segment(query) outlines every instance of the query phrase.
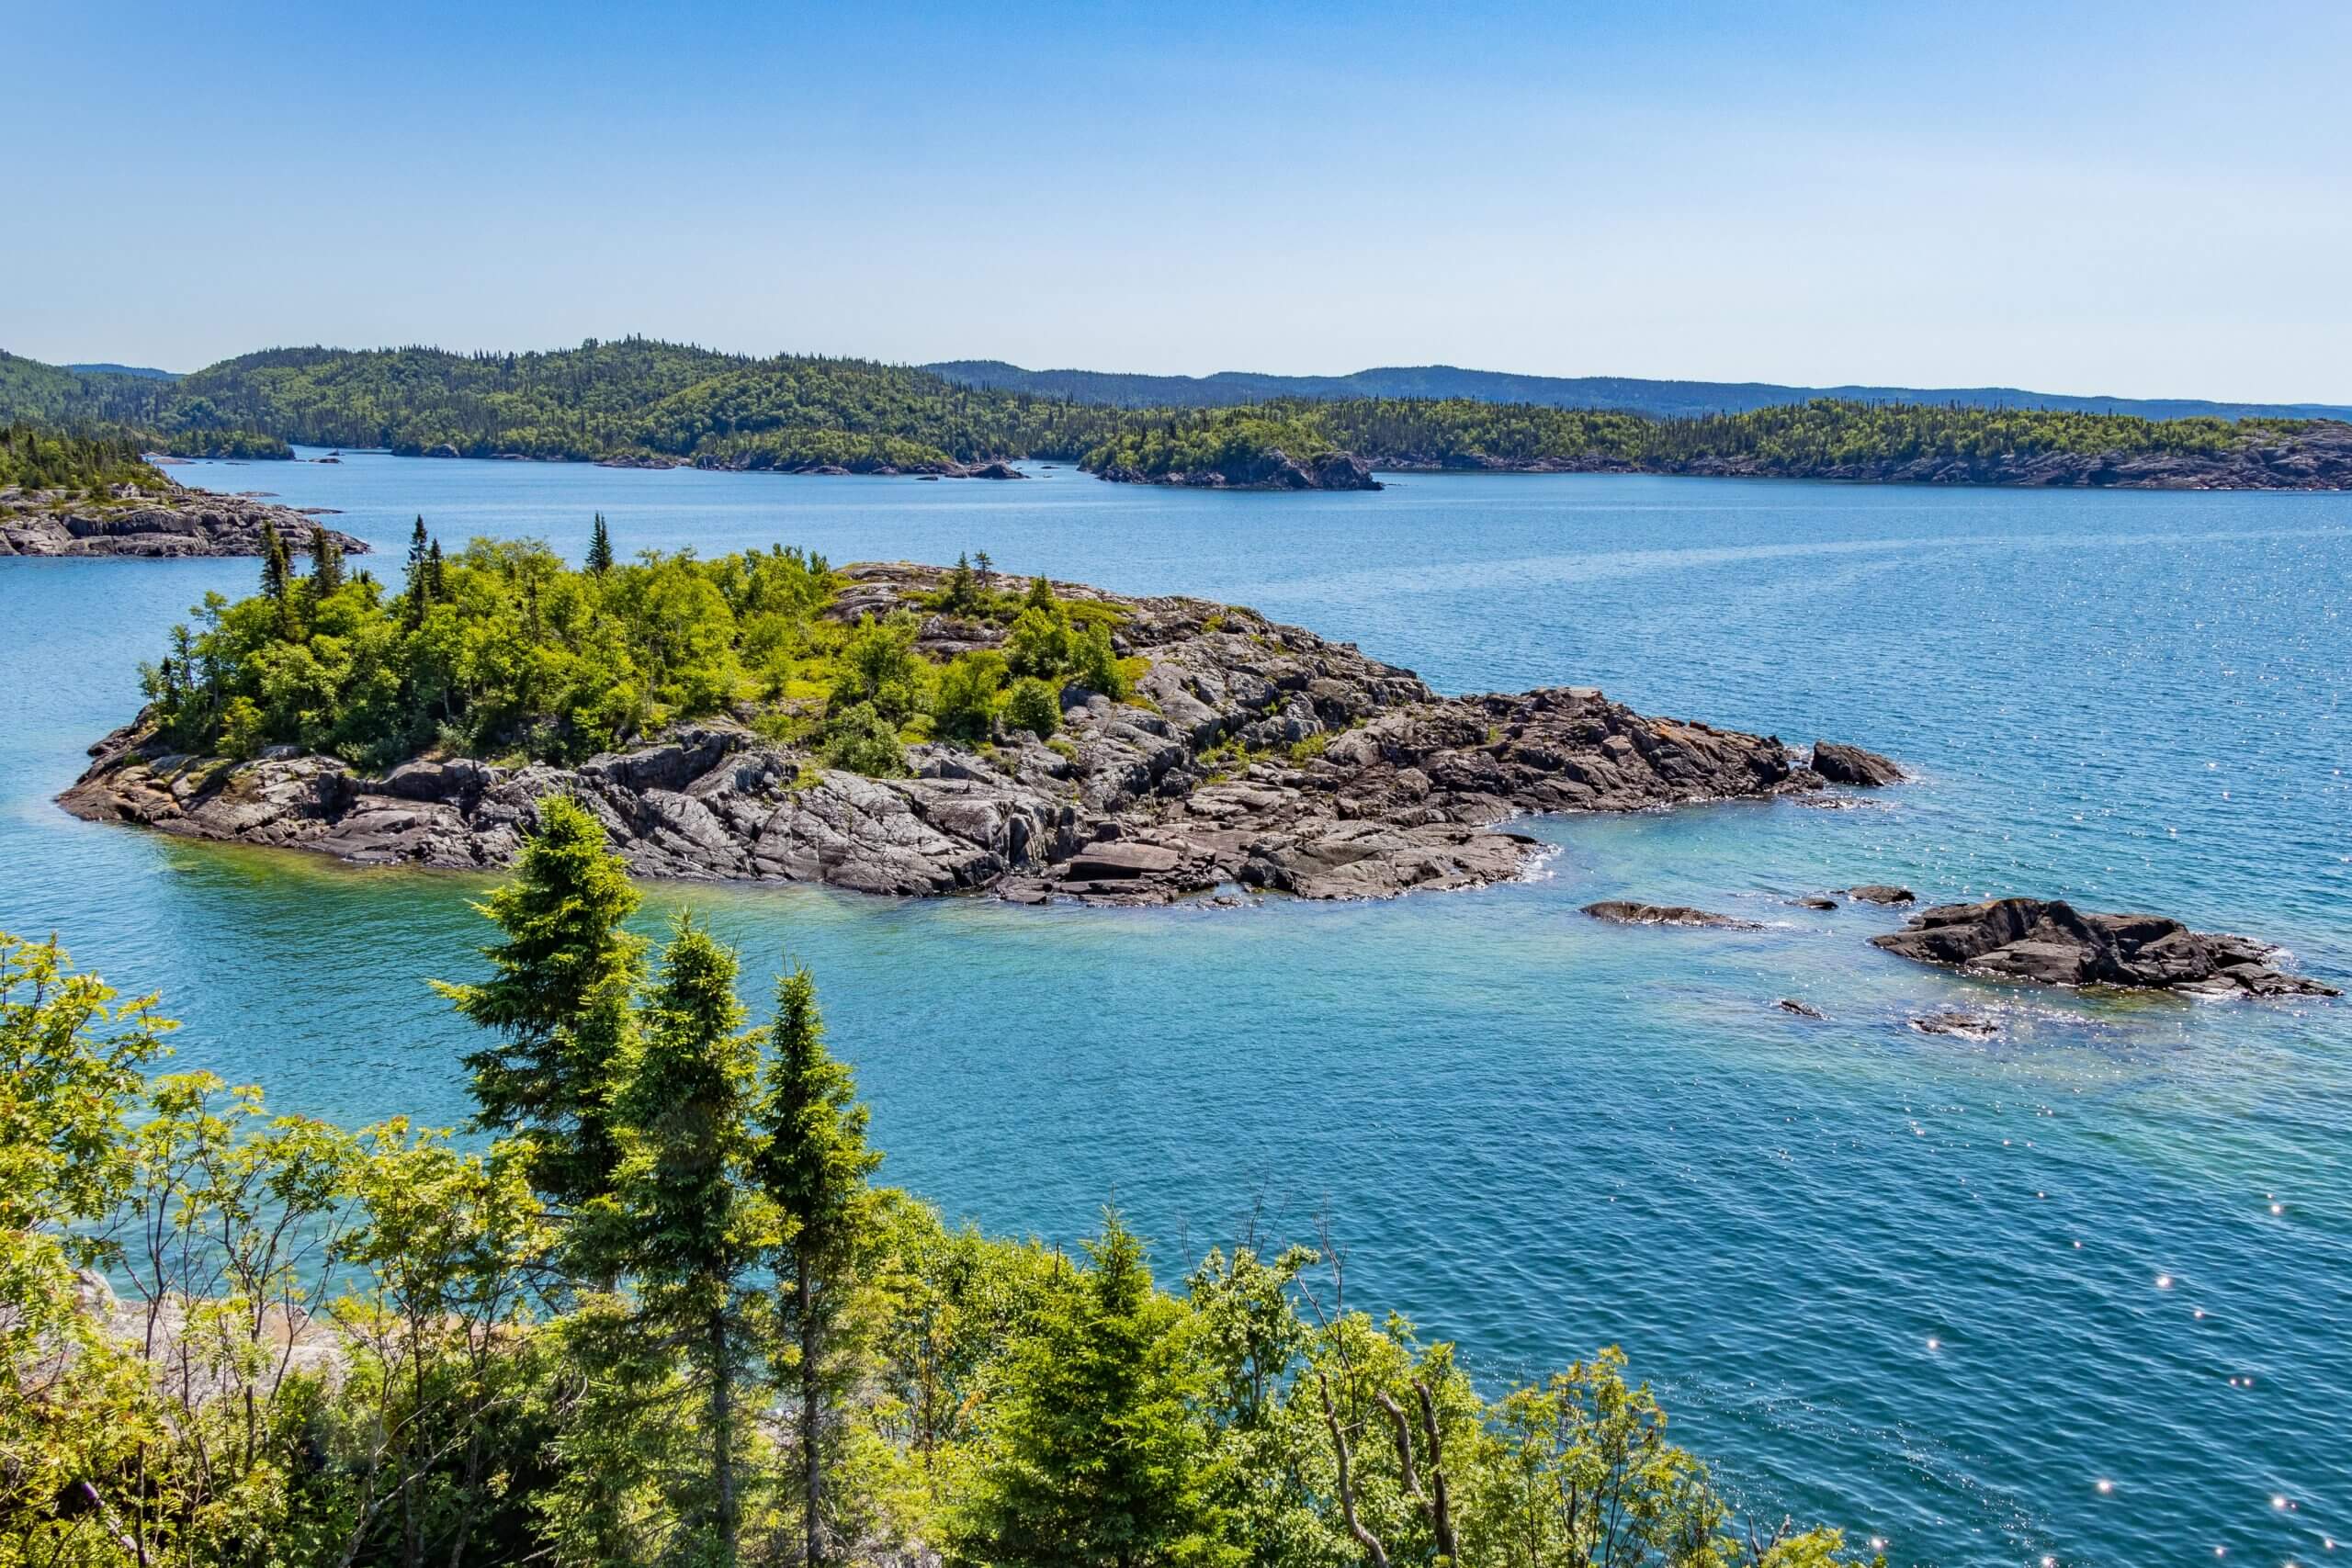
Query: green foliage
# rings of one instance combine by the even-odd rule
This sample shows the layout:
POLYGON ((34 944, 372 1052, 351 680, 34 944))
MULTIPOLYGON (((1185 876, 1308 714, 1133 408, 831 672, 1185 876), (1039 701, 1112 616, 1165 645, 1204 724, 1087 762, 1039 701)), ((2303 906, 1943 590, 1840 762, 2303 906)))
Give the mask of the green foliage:
POLYGON ((891 724, 903 724, 925 705, 929 681, 928 667, 914 649, 918 626, 911 614, 900 612, 880 621, 870 614, 863 615, 838 658, 839 671, 833 688, 833 702, 842 706, 867 705, 891 724))
POLYGON ((1023 677, 1012 685, 1005 703, 1006 721, 1014 728, 1029 730, 1042 739, 1053 737, 1060 726, 1061 707, 1059 693, 1051 682, 1033 677, 1023 677))
POLYGON ((984 739, 992 732, 999 711, 1007 671, 1006 657, 988 649, 961 655, 939 670, 932 706, 937 734, 967 741, 984 739))
POLYGON ((93 499, 104 499, 114 485, 127 485, 156 494, 169 491, 170 483, 141 457, 141 443, 128 434, 69 434, 41 430, 29 423, 13 423, 0 429, 0 488, 17 486, 25 490, 74 492, 93 499))
POLYGON ((2157 421, 2125 415, 1823 399, 1728 414, 1662 419, 1607 411, 1476 400, 1362 398, 1328 401, 1286 400, 1246 407, 1145 415, 1085 455, 1084 467, 1140 479, 1215 470, 1243 480, 1265 470, 1274 451, 1304 461, 1340 449, 1378 463, 1475 467, 1487 463, 1593 463, 1669 472, 1725 463, 1773 474, 1804 475, 1934 459, 1977 461, 2048 453, 2216 456, 2243 442, 2295 434, 2310 422, 2199 418, 2157 421))
POLYGON ((583 806, 558 795, 539 802, 537 829, 526 840, 514 881, 501 886, 478 909, 497 927, 503 941, 482 950, 494 973, 482 983, 435 983, 463 1018, 495 1035, 497 1043, 468 1056, 481 1126, 520 1138, 523 1161, 534 1183, 560 1207, 576 1208, 608 1191, 622 1154, 612 1121, 613 1074, 633 1047, 632 994, 642 975, 643 942, 622 925, 639 902, 620 860, 607 849, 603 827, 583 806))
POLYGON ((1091 1266, 1045 1301, 1034 1327, 1009 1356, 1001 1394, 981 1436, 982 1462, 947 1531, 951 1560, 969 1563, 1056 1565, 1211 1563, 1239 1561, 1240 1552, 1226 1542, 1205 1483, 1210 1435, 1196 1405, 1206 1380, 1194 1343, 1195 1321, 1183 1304, 1154 1289, 1140 1243, 1112 1211, 1089 1251, 1091 1266))
POLYGON ((870 703, 857 703, 828 719, 821 753, 827 766, 877 778, 903 776, 908 771, 904 749, 895 727, 870 703))
POLYGON ((854 1539, 848 1508, 825 1480, 845 1468, 853 1425, 849 1402, 872 1368, 861 1330, 871 1325, 862 1287, 882 1240, 883 1205, 867 1183, 881 1156, 865 1144, 867 1111, 856 1101, 854 1075, 826 1050, 812 976, 799 967, 779 980, 771 1068, 756 1117, 764 1135, 752 1163, 759 1190, 777 1217, 777 1303, 774 1330, 776 1365, 791 1368, 797 1386, 788 1418, 797 1456, 802 1563, 815 1568, 844 1537, 854 1539))
POLYGON ((266 533, 260 596, 232 604, 214 594, 194 608, 195 626, 174 628, 169 660, 146 671, 154 720, 173 744, 199 754, 214 750, 232 705, 242 697, 260 716, 257 735, 247 722, 235 750, 284 742, 381 768, 436 744, 494 756, 509 751, 567 761, 611 749, 662 723, 718 713, 748 691, 780 692, 806 664, 824 665, 822 611, 836 585, 825 561, 795 549, 752 550, 712 561, 658 554, 600 572, 570 570, 540 543, 480 541, 447 559, 417 520, 399 595, 389 599, 372 579, 350 577, 323 530, 312 537, 313 571, 298 580, 285 541, 266 533))

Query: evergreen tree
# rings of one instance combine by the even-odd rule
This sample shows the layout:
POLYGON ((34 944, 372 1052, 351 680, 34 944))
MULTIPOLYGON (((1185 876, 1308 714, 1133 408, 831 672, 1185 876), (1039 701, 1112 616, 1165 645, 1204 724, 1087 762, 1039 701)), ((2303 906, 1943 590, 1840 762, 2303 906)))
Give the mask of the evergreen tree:
POLYGON ((1112 1209, 1101 1237, 1088 1246, 1092 1267, 1045 1305, 1034 1331, 1016 1343, 989 1437, 989 1449, 951 1527, 951 1552, 957 1562, 1036 1568, 1141 1568, 1231 1560, 1205 1488, 1207 1434, 1195 1406, 1206 1386, 1188 1307, 1154 1289, 1140 1243, 1112 1209))
POLYGON ((281 607, 287 602, 290 560, 286 545, 272 522, 264 520, 262 535, 262 593, 281 607))
POLYGON ((780 980, 773 1036, 775 1055, 759 1118, 766 1136, 755 1167, 763 1189, 777 1211, 783 1241, 777 1254, 779 1336, 792 1346, 797 1371, 796 1448, 802 1463, 803 1563, 813 1568, 824 1562, 822 1527, 826 1513, 823 1480, 853 1370, 839 1352, 860 1255, 873 1243, 879 1224, 867 1179, 881 1158, 865 1141, 867 1110, 856 1102, 853 1073, 826 1050, 813 979, 802 967, 780 980))
POLYGON ((430 592, 426 574, 430 541, 420 513, 413 523, 404 572, 403 603, 403 621, 411 630, 421 624, 430 602, 430 592))
POLYGON ((425 562, 425 581, 430 599, 437 603, 447 598, 447 587, 443 554, 436 536, 431 543, 425 562))
POLYGON ((613 1093, 621 1160, 612 1195, 597 1203, 596 1224, 612 1256, 639 1282, 645 1322, 659 1339, 682 1345, 705 1404, 708 1491, 706 1499, 681 1510, 690 1529, 707 1524, 706 1560, 729 1564, 737 1557, 741 1515, 738 1457, 744 1437, 740 1394, 748 1359, 745 1273, 771 1242, 770 1209, 747 1179, 753 1141, 751 1114, 758 1095, 758 1032, 743 1031, 744 1010, 736 998, 737 959, 687 916, 680 916, 662 958, 660 977, 640 1012, 638 1038, 613 1093))
POLYGON ((311 579, 311 594, 314 603, 331 595, 344 584, 344 568, 342 553, 329 530, 322 524, 314 524, 309 546, 313 564, 311 579))
POLYGON ((606 523, 599 512, 594 518, 591 539, 586 555, 585 567, 588 571, 600 575, 609 570, 615 562, 606 523))
POLYGON ((639 902, 619 858, 607 850, 603 826, 576 799, 554 795, 538 803, 539 829, 526 840, 514 881, 498 888, 478 909, 496 925, 506 940, 482 950, 495 972, 484 984, 435 984, 463 1017, 500 1036, 499 1043, 469 1055, 479 1126, 529 1139, 527 1164, 534 1184, 557 1205, 573 1210, 608 1190, 616 1161, 607 1100, 612 1072, 632 1032, 629 1003, 642 974, 643 942, 621 926, 639 902))

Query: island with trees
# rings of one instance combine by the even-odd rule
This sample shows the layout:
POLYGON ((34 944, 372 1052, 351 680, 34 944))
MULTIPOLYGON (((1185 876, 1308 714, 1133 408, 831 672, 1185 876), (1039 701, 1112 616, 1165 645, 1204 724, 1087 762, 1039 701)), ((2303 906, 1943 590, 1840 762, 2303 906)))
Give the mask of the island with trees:
POLYGON ((368 552, 366 542, 325 526, 306 513, 246 496, 222 495, 176 485, 145 458, 142 439, 122 433, 69 433, 20 423, 0 428, 0 556, 73 557, 262 556, 303 547, 341 556, 368 552))
POLYGON ((1020 899, 1163 902, 1237 885, 1329 898, 1464 886, 1518 874, 1540 846, 1496 826, 1521 810, 1615 810, 1820 789, 1827 781, 1777 739, 1640 716, 1585 687, 1447 699, 1402 669, 1243 608, 1189 598, 1138 598, 1002 573, 983 555, 946 568, 883 564, 841 568, 793 547, 619 560, 600 518, 578 570, 539 543, 480 541, 447 553, 419 518, 400 583, 265 559, 254 596, 209 595, 145 670, 146 709, 106 741, 63 803, 78 814, 198 837, 309 849, 359 862, 493 869, 513 863, 541 800, 560 793, 587 803, 637 871, 676 877, 809 880, 898 895, 988 891, 1020 899))

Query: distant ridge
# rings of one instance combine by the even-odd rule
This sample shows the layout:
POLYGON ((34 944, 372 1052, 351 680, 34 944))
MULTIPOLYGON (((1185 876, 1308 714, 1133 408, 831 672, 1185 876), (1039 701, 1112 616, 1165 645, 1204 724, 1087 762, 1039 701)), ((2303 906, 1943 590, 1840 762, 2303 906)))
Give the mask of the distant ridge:
POLYGON ((181 374, 153 367, 130 366, 108 362, 67 364, 63 368, 81 374, 109 374, 159 380, 175 380, 181 374))
POLYGON ((921 368, 968 387, 1029 393, 1114 407, 1224 407, 1282 398, 1449 398, 1623 411, 1658 417, 1743 412, 1824 398, 1846 400, 2124 414, 2157 420, 2203 416, 2352 419, 2352 404, 2225 402, 2189 399, 2141 399, 2043 393, 2011 388, 1936 389, 1853 385, 1825 387, 1590 377, 1544 377, 1436 366, 1373 368, 1339 376, 1294 376, 1226 371, 1204 377, 1142 375, 1069 369, 1033 371, 994 359, 928 363, 921 368))

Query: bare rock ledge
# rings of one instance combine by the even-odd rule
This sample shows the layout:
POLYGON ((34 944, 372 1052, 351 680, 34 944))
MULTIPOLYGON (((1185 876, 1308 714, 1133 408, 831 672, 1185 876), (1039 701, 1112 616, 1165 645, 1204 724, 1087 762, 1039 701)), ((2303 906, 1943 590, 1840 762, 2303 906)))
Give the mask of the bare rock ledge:
MULTIPOLYGON (((637 873, 665 878, 809 881, 899 897, 987 892, 1023 902, 1165 903, 1231 883, 1323 900, 1473 886, 1519 875, 1544 846, 1496 826, 1521 813, 1633 810, 1819 790, 1825 782, 1777 739, 1637 714, 1587 687, 1442 698, 1408 671, 1249 611, 1189 598, 1127 598, 1059 583, 1061 596, 1118 606, 1117 651, 1150 660, 1131 704, 1071 687, 1063 692, 1063 731, 1051 747, 1019 730, 983 754, 936 744, 910 748, 914 777, 878 779, 814 767, 807 752, 773 744, 733 720, 695 723, 571 769, 424 757, 370 777, 333 758, 281 751, 243 763, 168 754, 138 721, 95 745, 93 765, 60 800, 74 814, 210 840, 306 849, 356 863, 492 870, 510 864, 546 795, 571 793, 595 813, 637 873)), ((939 569, 895 564, 852 567, 830 615, 914 605, 941 581, 939 569)), ((933 614, 922 623, 920 647, 940 655, 1001 640, 999 629, 933 614)))
POLYGON ((2319 981, 2284 972, 2274 965, 2278 950, 2248 937, 2191 931, 2178 920, 2154 915, 2080 913, 2064 902, 2010 897, 1970 904, 1938 906, 1914 916, 1905 930, 1871 938, 1871 944, 1907 958, 1977 973, 2057 986, 2109 986, 2181 990, 2212 995, 2335 996, 2341 993, 2319 981))

